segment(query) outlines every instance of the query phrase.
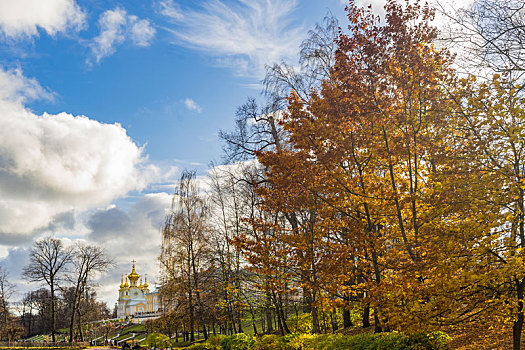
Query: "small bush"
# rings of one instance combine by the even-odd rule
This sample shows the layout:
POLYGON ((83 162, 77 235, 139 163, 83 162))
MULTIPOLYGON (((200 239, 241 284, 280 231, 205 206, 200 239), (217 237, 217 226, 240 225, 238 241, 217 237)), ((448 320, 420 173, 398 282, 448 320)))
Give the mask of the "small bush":
POLYGON ((286 337, 280 337, 276 335, 264 335, 264 336, 256 338, 255 343, 253 348, 256 350, 289 350, 294 349, 289 345, 286 337))
POLYGON ((418 349, 439 350, 444 349, 447 343, 453 339, 449 335, 445 333, 440 331, 436 331, 428 334, 420 333, 414 333, 408 335, 408 341, 410 345, 414 349, 418 349))
POLYGON ((220 350, 220 347, 215 347, 217 346, 204 342, 202 343, 197 343, 190 346, 185 349, 189 350, 220 350))
POLYGON ((148 347, 162 348, 168 346, 170 341, 169 337, 163 334, 159 333, 152 333, 147 336, 147 337, 145 341, 145 345, 148 347))
POLYGON ((312 333, 312 317, 310 313, 304 313, 297 316, 292 316, 286 321, 289 328, 292 333, 307 334, 312 333))
POLYGON ((255 341, 254 337, 243 333, 239 333, 234 335, 223 338, 220 342, 221 350, 249 350, 253 349, 255 341))
POLYGON ((223 335, 220 335, 213 335, 209 336, 206 342, 206 343, 211 345, 212 347, 213 345, 213 349, 221 350, 221 346, 220 344, 222 340, 227 336, 223 335))

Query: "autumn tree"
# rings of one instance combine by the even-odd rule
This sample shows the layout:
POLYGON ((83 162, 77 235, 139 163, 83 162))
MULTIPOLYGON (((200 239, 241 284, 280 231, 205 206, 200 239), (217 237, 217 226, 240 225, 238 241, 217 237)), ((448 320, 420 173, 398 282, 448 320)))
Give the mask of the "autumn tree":
MULTIPOLYGON (((335 40, 338 34, 338 21, 329 13, 320 24, 308 32, 307 38, 302 42, 300 54, 300 70, 284 61, 267 67, 267 73, 263 81, 263 92, 266 102, 261 106, 257 104, 255 99, 251 98, 245 104, 238 108, 236 116, 236 130, 230 133, 222 132, 220 136, 225 142, 226 160, 231 161, 244 161, 253 159, 257 152, 284 149, 288 147, 286 134, 279 123, 286 106, 286 98, 291 90, 306 98, 312 89, 320 87, 322 80, 330 78, 330 69, 334 62, 336 45, 335 40)), ((273 230, 269 236, 259 234, 259 239, 265 237, 272 241, 276 240, 275 234, 279 232, 289 232, 289 226, 297 231, 300 227, 305 228, 309 227, 304 211, 299 217, 292 209, 282 212, 269 209, 268 217, 283 223, 283 229, 273 230)), ((307 286, 311 269, 303 263, 301 268, 297 269, 295 275, 305 280, 298 285, 307 286)), ((311 312, 314 302, 308 290, 304 290, 305 299, 304 311, 311 312)), ((260 172, 255 182, 249 179, 244 179, 245 183, 256 185, 264 182, 265 178, 262 167, 256 167, 260 172)), ((303 239, 307 239, 312 235, 303 232, 303 239)), ((314 331, 318 332, 318 327, 314 326, 314 331)), ((310 217, 314 217, 316 213, 312 212, 310 217)), ((284 284, 290 288, 292 283, 284 284)), ((316 315, 313 322, 317 325, 316 315)), ((276 310, 280 310, 280 306, 275 306, 276 310)), ((313 306, 314 313, 318 306, 313 306)), ((295 232, 299 238, 301 233, 295 232)))
MULTIPOLYGON (((207 224, 206 220, 208 212, 207 206, 204 200, 200 195, 195 172, 185 171, 182 174, 175 192, 171 213, 167 217, 162 233, 163 239, 161 254, 159 258, 164 280, 164 284, 169 286, 163 289, 163 293, 167 293, 166 299, 174 301, 180 300, 177 296, 184 296, 188 317, 190 340, 194 342, 194 336, 196 320, 203 312, 201 273, 207 257, 207 224)), ((205 334, 207 329, 203 326, 205 334)))
MULTIPOLYGON (((431 46, 438 33, 428 24, 433 14, 429 8, 409 3, 405 7, 389 1, 386 7, 386 24, 380 24, 377 17, 351 3, 348 7, 349 35, 340 34, 335 65, 331 72, 331 79, 324 82, 320 93, 314 91, 306 101, 299 94, 291 93, 289 108, 282 125, 289 134, 290 150, 261 153, 260 161, 269 168, 269 181, 279 193, 272 193, 267 197, 275 197, 279 194, 307 192, 311 199, 302 203, 317 202, 318 230, 323 238, 317 241, 333 246, 333 255, 326 259, 339 262, 331 266, 327 265, 324 273, 340 276, 338 283, 331 283, 344 293, 333 290, 334 295, 358 293, 361 289, 374 299, 376 331, 381 331, 380 324, 387 321, 385 293, 381 291, 390 274, 385 273, 386 268, 407 272, 419 264, 424 237, 421 229, 429 216, 425 212, 431 202, 428 179, 434 178, 432 166, 444 161, 436 156, 442 146, 441 132, 446 124, 441 85, 447 78, 449 60, 446 53, 431 46)), ((417 280, 415 276, 402 277, 417 280)))
POLYGON ((463 143, 462 160, 457 166, 463 169, 462 174, 470 173, 469 192, 468 199, 477 204, 471 214, 477 215, 477 228, 483 233, 476 250, 478 274, 476 288, 470 287, 471 297, 467 302, 480 305, 476 308, 488 325, 498 327, 511 325, 513 332, 513 349, 520 349, 524 318, 523 301, 525 290, 524 249, 525 239, 525 221, 524 214, 525 200, 523 184, 525 164, 525 152, 524 143, 525 101, 515 80, 509 79, 510 74, 503 77, 495 75, 491 81, 479 82, 473 77, 463 79, 455 92, 456 111, 462 123, 462 135, 468 142, 463 143))
POLYGON ((64 279, 67 266, 71 261, 73 250, 71 247, 65 247, 60 239, 48 237, 43 239, 39 240, 34 243, 29 255, 30 259, 28 265, 23 269, 23 274, 26 279, 31 282, 43 282, 48 286, 50 291, 51 317, 51 330, 53 343, 56 339, 56 318, 57 304, 56 293, 59 285, 64 279))

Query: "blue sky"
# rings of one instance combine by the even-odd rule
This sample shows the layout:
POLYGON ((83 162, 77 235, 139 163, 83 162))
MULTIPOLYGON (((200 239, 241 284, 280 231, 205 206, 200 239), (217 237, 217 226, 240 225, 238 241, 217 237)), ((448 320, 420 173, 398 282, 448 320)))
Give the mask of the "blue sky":
POLYGON ((249 96, 259 97, 259 84, 264 74, 264 66, 284 60, 295 65, 300 43, 308 32, 329 10, 344 23, 344 0, 208 0, 204 1, 150 0, 137 1, 19 0, 0 2, 0 263, 9 273, 18 290, 18 296, 34 286, 25 285, 20 276, 21 269, 27 262, 27 252, 34 240, 49 235, 60 237, 70 244, 78 239, 104 245, 117 262, 116 268, 99 279, 99 295, 111 305, 115 298, 120 275, 129 271, 131 259, 136 258, 138 272, 154 277, 157 272, 156 258, 160 243, 159 229, 169 206, 174 183, 183 168, 196 169, 204 176, 210 162, 219 160, 222 151, 218 130, 232 130, 235 110, 249 96))
POLYGON ((188 1, 173 2, 167 1, 78 1, 77 5, 85 16, 81 30, 69 29, 50 36, 39 27, 37 35, 6 41, 0 55, 3 68, 20 67, 26 77, 35 78, 41 86, 54 93, 54 100, 33 101, 27 105, 37 114, 66 112, 75 115, 81 114, 105 123, 119 122, 138 145, 147 145, 145 150, 151 161, 167 161, 177 159, 179 166, 191 166, 193 162, 203 164, 201 171, 212 160, 220 156, 220 146, 217 136, 217 130, 231 128, 235 109, 248 96, 260 93, 255 86, 262 77, 264 64, 269 64, 282 59, 293 62, 301 40, 315 23, 321 20, 328 9, 341 17, 343 13, 341 1, 316 0, 294 1, 247 1, 261 7, 262 15, 272 17, 266 10, 285 7, 287 11, 275 15, 275 21, 287 22, 275 31, 265 27, 274 23, 255 14, 244 24, 227 23, 236 18, 211 14, 208 9, 220 4, 241 16, 250 16, 251 8, 240 2, 188 1), (134 16, 146 21, 154 33, 141 47, 134 43, 126 33, 122 43, 114 43, 111 52, 98 59, 92 49, 93 41, 101 32, 99 21, 104 12, 121 10, 128 16, 134 16), (221 26, 226 33, 228 29, 247 30, 237 44, 233 38, 223 38, 214 45, 205 38, 211 34, 205 30, 215 30, 212 25, 221 26), (209 28, 195 28, 197 21, 211 18, 216 22, 208 24, 209 28), (194 101, 196 108, 191 110, 183 103, 188 99, 194 101), (180 35, 203 35, 194 42, 180 35), (182 17, 168 16, 170 9, 182 17), (258 48, 249 48, 258 39, 258 48), (259 29, 269 31, 259 36, 259 29), (266 47, 274 49, 264 53, 266 47), (248 47, 232 47, 239 44, 248 47), (186 16, 191 17, 186 24, 186 16))

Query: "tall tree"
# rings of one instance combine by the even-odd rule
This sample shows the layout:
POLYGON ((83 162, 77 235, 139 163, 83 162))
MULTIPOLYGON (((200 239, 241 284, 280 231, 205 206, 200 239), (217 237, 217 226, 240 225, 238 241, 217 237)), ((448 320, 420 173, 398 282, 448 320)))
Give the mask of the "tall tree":
MULTIPOLYGON (((204 200, 200 195, 195 172, 185 171, 182 174, 175 192, 171 213, 167 217, 162 233, 163 239, 161 254, 159 259, 166 284, 177 283, 186 299, 187 310, 189 317, 189 324, 190 340, 194 341, 196 318, 204 312, 201 297, 201 274, 207 255, 207 224, 206 220, 208 212, 207 206, 204 200)), ((166 299, 174 299, 173 294, 179 291, 164 287, 164 292, 170 292, 166 299)))
MULTIPOLYGON (((257 153, 288 148, 287 135, 280 124, 287 102, 287 97, 291 91, 306 99, 311 90, 320 88, 322 81, 330 79, 330 70, 335 60, 336 45, 335 40, 338 34, 338 20, 330 13, 325 16, 322 24, 317 24, 314 29, 309 31, 306 39, 302 42, 299 61, 302 68, 298 69, 290 64, 283 62, 269 66, 263 81, 263 94, 266 99, 264 106, 259 106, 253 98, 249 98, 247 102, 238 108, 236 115, 236 130, 230 133, 221 132, 220 136, 225 142, 226 161, 243 161, 253 159, 257 153)), ((295 234, 310 242, 311 234, 304 230, 300 232, 300 227, 304 228, 309 227, 308 220, 316 215, 311 211, 312 216, 298 215, 292 209, 285 212, 269 210, 268 217, 279 219, 284 218, 287 222, 282 232, 287 231, 290 226, 295 230, 295 234)), ((304 310, 308 312, 312 311, 316 312, 316 306, 310 291, 304 289, 305 301, 304 310)), ((299 284, 306 286, 310 284, 311 279, 309 264, 302 264, 302 271, 297 274, 304 280, 299 284)), ((263 167, 254 167, 260 171, 255 182, 250 179, 243 179, 246 183, 254 185, 261 184, 265 181, 263 167)), ((271 234, 258 236, 274 240, 276 231, 271 234)), ((273 298, 276 310, 280 310, 278 298, 273 298)), ((313 318, 315 333, 318 329, 315 314, 313 318)), ((282 316, 282 329, 287 326, 282 316)), ((272 286, 266 282, 266 286, 272 286)))
POLYGON ((1 321, 3 326, 7 326, 10 312, 9 309, 9 301, 14 292, 14 286, 9 280, 9 274, 5 269, 0 267, 0 303, 1 321))
POLYGON ((59 285, 64 279, 67 267, 71 260, 74 250, 70 247, 65 247, 61 240, 53 237, 48 237, 43 239, 39 240, 34 243, 29 255, 29 261, 28 265, 24 267, 23 272, 25 279, 31 282, 43 282, 49 287, 51 303, 51 325, 52 341, 56 342, 56 320, 57 304, 56 293, 59 285))
MULTIPOLYGON (((315 213, 309 227, 317 231, 317 242, 329 244, 332 249, 320 248, 333 254, 321 260, 317 270, 318 276, 340 276, 327 281, 326 288, 340 298, 343 291, 359 293, 352 285, 359 285, 370 296, 375 308, 376 331, 381 331, 382 326, 404 328, 400 315, 406 312, 421 318, 412 324, 428 322, 430 303, 417 312, 418 305, 400 297, 408 292, 425 294, 425 284, 417 282, 425 273, 434 238, 448 233, 446 226, 436 230, 436 224, 448 214, 436 206, 435 189, 446 167, 446 136, 449 106, 444 86, 450 79, 450 56, 446 50, 437 50, 433 44, 438 32, 429 25, 434 13, 431 9, 416 2, 403 5, 388 0, 386 7, 386 24, 380 23, 378 17, 352 3, 348 7, 349 35, 340 34, 336 60, 329 79, 325 80, 319 92, 313 91, 306 99, 293 91, 289 99, 289 109, 282 122, 290 148, 260 153, 260 160, 267 168, 271 191, 266 199, 270 205, 274 198, 283 198, 277 205, 310 210, 315 213), (393 285, 400 294, 393 297, 393 285)), ((304 246, 297 243, 295 251, 307 253, 304 246)))
MULTIPOLYGON (((75 318, 79 317, 78 322, 81 323, 80 318, 79 307, 81 299, 88 286, 89 279, 97 272, 104 272, 112 265, 113 261, 101 247, 84 243, 79 243, 76 246, 72 256, 74 271, 76 278, 74 281, 74 292, 73 297, 69 331, 70 333, 70 342, 73 342, 73 338, 75 322, 75 318)), ((81 341, 84 335, 80 333, 81 341)), ((81 332, 81 327, 79 329, 81 332)))
POLYGON ((469 192, 468 198, 477 205, 472 213, 477 216, 477 229, 485 234, 478 242, 477 265, 479 271, 477 288, 471 287, 472 296, 468 303, 483 305, 481 315, 491 326, 511 325, 513 332, 513 349, 521 349, 521 337, 525 316, 523 300, 525 296, 525 215, 525 192, 523 184, 525 179, 525 101, 520 92, 521 86, 514 80, 507 78, 510 74, 505 77, 495 75, 491 81, 479 83, 472 77, 465 79, 458 85, 456 97, 456 110, 462 123, 462 137, 469 141, 463 144, 461 168, 463 174, 470 173, 469 192))

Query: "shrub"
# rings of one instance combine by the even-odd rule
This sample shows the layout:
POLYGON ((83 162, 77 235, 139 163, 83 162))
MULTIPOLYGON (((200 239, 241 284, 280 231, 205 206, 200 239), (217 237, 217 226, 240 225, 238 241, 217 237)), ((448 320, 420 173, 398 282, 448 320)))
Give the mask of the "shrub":
POLYGON ((285 350, 294 349, 289 345, 286 337, 280 337, 276 335, 264 335, 264 336, 256 338, 255 343, 253 348, 256 350, 285 350))
POLYGON ((297 316, 292 316, 286 321, 289 328, 292 333, 307 334, 312 333, 312 317, 310 313, 304 313, 297 316))
POLYGON ((414 349, 420 349, 439 350, 444 349, 446 345, 452 338, 447 334, 440 331, 436 331, 428 334, 420 333, 414 333, 408 335, 408 341, 410 345, 414 349))
POLYGON ((209 337, 206 342, 206 343, 211 345, 213 348, 214 349, 220 350, 221 348, 220 342, 227 336, 223 335, 218 334, 220 335, 215 335, 209 336, 209 337))
POLYGON ((165 347, 170 344, 169 343, 170 341, 169 337, 163 334, 159 333, 152 333, 147 336, 147 337, 145 341, 145 345, 148 347, 152 347, 159 348, 165 347))
POLYGON ((239 333, 231 336, 225 337, 220 341, 220 345, 223 350, 249 350, 253 349, 255 341, 254 337, 243 333, 239 333))
POLYGON ((185 349, 189 350, 220 350, 220 347, 215 347, 217 346, 204 342, 202 343, 197 343, 190 346, 185 349))
POLYGON ((290 349, 315 350, 319 349, 324 350, 353 349, 351 350, 442 350, 451 338, 443 332, 436 332, 429 334, 413 334, 407 335, 397 332, 389 332, 391 333, 369 334, 361 334, 353 336, 326 334, 312 335, 304 334, 290 339, 289 344, 290 349))

